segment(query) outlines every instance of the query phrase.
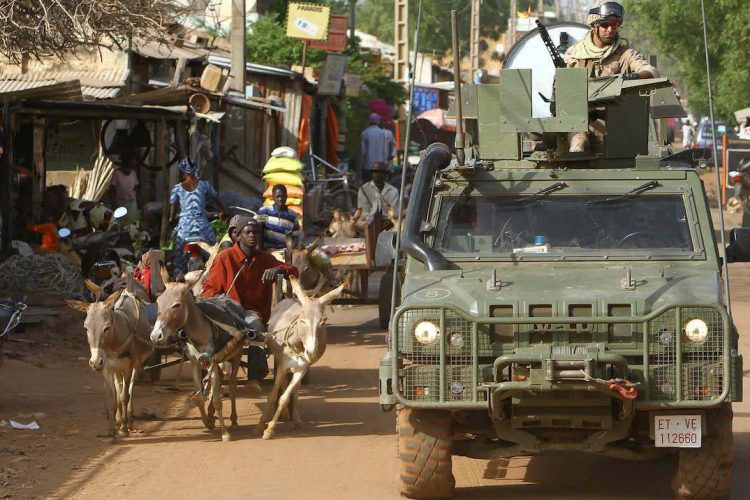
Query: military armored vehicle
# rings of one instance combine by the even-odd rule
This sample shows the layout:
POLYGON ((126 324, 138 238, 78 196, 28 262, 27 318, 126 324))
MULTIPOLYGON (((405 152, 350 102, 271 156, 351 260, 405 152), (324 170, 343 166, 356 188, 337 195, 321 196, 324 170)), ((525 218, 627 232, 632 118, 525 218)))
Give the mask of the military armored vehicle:
MULTIPOLYGON (((407 257, 400 301, 390 321, 388 352, 380 364, 380 402, 385 410, 396 409, 401 493, 412 498, 443 498, 453 493, 452 455, 491 459, 559 450, 578 451, 634 459, 674 455, 679 463, 673 485, 678 498, 726 497, 730 490, 733 402, 741 400, 742 362, 723 284, 726 270, 718 251, 709 205, 698 170, 706 161, 695 149, 675 153, 660 139, 660 119, 683 113, 667 78, 627 81, 620 76, 589 81, 583 69, 555 69, 549 116, 533 116, 533 69, 502 69, 499 84, 464 86, 461 101, 467 134, 464 160, 453 156, 448 146, 433 143, 424 153, 416 173, 401 244, 407 257), (586 152, 568 153, 569 134, 590 133, 595 121, 602 133, 586 152)), ((750 260, 750 234, 738 228, 731 235, 726 257, 738 261, 750 260)))

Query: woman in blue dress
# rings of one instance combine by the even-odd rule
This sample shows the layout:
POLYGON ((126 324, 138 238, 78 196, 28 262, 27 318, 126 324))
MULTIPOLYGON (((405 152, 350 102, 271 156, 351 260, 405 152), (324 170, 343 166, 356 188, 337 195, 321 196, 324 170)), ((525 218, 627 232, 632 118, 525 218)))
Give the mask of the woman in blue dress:
POLYGON ((171 207, 170 222, 173 223, 178 218, 175 248, 174 266, 175 274, 186 273, 185 244, 199 241, 203 241, 212 245, 216 243, 216 235, 210 224, 206 210, 207 201, 211 200, 222 212, 226 211, 215 190, 211 184, 198 178, 196 166, 188 157, 179 162, 180 178, 181 182, 173 187, 170 198, 171 207))

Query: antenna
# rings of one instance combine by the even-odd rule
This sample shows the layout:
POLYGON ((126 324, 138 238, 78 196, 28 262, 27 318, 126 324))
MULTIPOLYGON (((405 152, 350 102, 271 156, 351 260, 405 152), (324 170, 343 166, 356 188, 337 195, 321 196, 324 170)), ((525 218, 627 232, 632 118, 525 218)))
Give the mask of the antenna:
MULTIPOLYGON (((391 296, 390 316, 392 319, 396 306, 396 297, 399 286, 399 262, 401 246, 401 233, 404 211, 403 195, 405 188, 409 164, 408 163, 408 155, 413 109, 415 81, 415 71, 411 71, 409 75, 410 86, 409 91, 409 103, 404 152, 402 163, 401 182, 399 194, 400 199, 396 229, 396 235, 395 250, 391 296)), ((419 33, 421 20, 423 0, 419 0, 416 24, 414 35, 414 52, 412 68, 416 68, 419 45, 419 33)), ((388 337, 388 347, 390 350, 390 334, 388 337)))
POLYGON ((708 93, 709 101, 710 122, 711 126, 713 146, 712 150, 715 170, 717 179, 716 190, 719 212, 720 238, 723 259, 722 260, 722 269, 726 307, 731 318, 730 292, 729 285, 728 264, 726 256, 725 227, 723 208, 722 192, 720 188, 721 184, 721 175, 718 161, 718 157, 716 137, 716 130, 714 116, 714 103, 710 70, 706 17, 705 10, 704 0, 701 0, 701 10, 703 29, 704 46, 706 63, 708 93))
POLYGON ((463 127, 462 112, 461 82, 460 73, 460 56, 458 40, 457 19, 458 10, 451 10, 451 17, 452 44, 455 96, 457 119, 456 124, 455 147, 458 166, 464 166, 465 162, 465 140, 463 127))

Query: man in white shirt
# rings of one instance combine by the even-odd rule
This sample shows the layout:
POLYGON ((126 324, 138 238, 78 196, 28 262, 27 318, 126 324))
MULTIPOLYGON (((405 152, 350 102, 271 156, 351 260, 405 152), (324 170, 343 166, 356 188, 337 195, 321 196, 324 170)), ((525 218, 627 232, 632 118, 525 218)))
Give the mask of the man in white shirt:
POLYGON ((377 161, 372 164, 372 180, 363 185, 359 190, 358 195, 358 208, 361 208, 367 223, 371 223, 376 213, 380 212, 383 216, 383 220, 389 220, 388 208, 394 211, 399 210, 400 198, 398 189, 386 182, 390 172, 388 165, 381 161, 377 161))

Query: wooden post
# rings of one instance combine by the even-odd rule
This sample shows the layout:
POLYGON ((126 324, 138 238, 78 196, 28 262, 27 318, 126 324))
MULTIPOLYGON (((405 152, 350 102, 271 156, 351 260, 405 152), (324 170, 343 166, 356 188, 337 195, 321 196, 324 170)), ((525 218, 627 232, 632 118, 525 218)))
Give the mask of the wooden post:
POLYGON ((506 49, 506 53, 512 47, 515 42, 516 34, 516 15, 517 9, 516 0, 510 0, 509 32, 510 36, 509 45, 506 49))
POLYGON ((245 94, 246 51, 246 17, 245 0, 232 0, 232 15, 230 41, 231 51, 231 68, 230 73, 232 77, 230 85, 231 89, 245 94))
POLYGON ((472 0, 471 7, 470 44, 470 83, 474 83, 480 68, 479 67, 480 23, 480 0, 472 0))
POLYGON ((401 83, 408 84, 409 76, 408 22, 409 14, 409 4, 408 0, 395 0, 394 5, 395 12, 394 19, 394 44, 396 52, 395 68, 394 73, 394 80, 401 83))
POLYGON ((163 117, 157 124, 155 137, 156 141, 156 163, 161 166, 163 177, 163 190, 162 211, 160 241, 160 246, 165 248, 169 239, 169 233, 170 197, 171 191, 169 169, 166 159, 167 155, 166 122, 163 117))

